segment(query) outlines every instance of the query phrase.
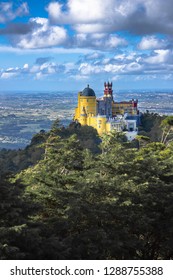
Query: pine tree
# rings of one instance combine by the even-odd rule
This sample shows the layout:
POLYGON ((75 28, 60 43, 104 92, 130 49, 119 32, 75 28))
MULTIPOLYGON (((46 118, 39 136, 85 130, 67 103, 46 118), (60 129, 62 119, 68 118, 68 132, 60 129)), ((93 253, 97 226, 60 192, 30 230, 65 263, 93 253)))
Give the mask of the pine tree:
POLYGON ((17 182, 15 183, 10 183, 8 180, 1 177, 0 192, 0 255, 0 260, 19 259, 27 259, 34 258, 34 252, 39 249, 39 243, 38 230, 37 226, 33 224, 29 217, 35 212, 37 208, 35 204, 30 204, 26 197, 24 197, 24 186, 17 182))

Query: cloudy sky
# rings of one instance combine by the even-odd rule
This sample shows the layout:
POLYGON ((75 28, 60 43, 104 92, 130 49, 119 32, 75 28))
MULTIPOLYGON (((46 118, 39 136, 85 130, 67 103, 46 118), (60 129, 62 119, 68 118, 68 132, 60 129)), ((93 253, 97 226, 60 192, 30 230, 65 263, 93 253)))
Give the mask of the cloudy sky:
POLYGON ((173 89, 173 0, 61 0, 57 1, 43 0, 19 0, 11 1, 1 0, 0 5, 0 90, 82 90, 88 83, 95 89, 102 89, 104 81, 112 81, 114 85, 114 90, 118 89, 173 89))

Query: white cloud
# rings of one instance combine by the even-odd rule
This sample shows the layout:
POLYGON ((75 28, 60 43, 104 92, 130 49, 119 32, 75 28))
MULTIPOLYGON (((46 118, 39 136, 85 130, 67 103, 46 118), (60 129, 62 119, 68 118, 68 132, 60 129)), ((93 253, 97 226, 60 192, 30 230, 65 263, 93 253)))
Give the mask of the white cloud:
POLYGON ((114 17, 115 11, 111 9, 114 7, 114 0, 109 0, 105 1, 99 0, 68 0, 66 7, 65 4, 61 5, 57 2, 50 3, 47 8, 49 15, 51 21, 58 24, 71 24, 74 29, 79 33, 101 33, 107 30, 109 30, 110 26, 110 22, 114 21, 114 17), (63 10, 64 5, 65 6, 65 11, 63 10))
POLYGON ((130 53, 125 53, 116 55, 112 57, 103 57, 96 61, 82 60, 80 64, 78 69, 80 74, 83 75, 104 74, 108 73, 114 76, 114 74, 119 75, 131 74, 134 75, 144 75, 148 74, 152 75, 163 74, 167 76, 164 77, 171 77, 169 76, 172 72, 173 68, 173 54, 171 50, 154 50, 151 55, 146 56, 146 55, 142 56, 139 54, 134 52, 130 53))
POLYGON ((81 75, 88 75, 104 73, 122 73, 123 66, 121 65, 110 64, 102 65, 103 64, 98 65, 94 65, 90 63, 81 63, 81 64, 78 69, 78 70, 81 75))
MULTIPOLYGON (((127 31, 143 35, 159 32, 173 33, 173 11, 170 10, 171 4, 171 0, 167 0, 164 4, 162 0, 157 0, 157 5, 153 4, 153 0, 133 0, 133 5, 131 0, 109 0, 105 1, 99 0, 69 0, 65 1, 51 1, 46 8, 49 15, 49 20, 46 18, 31 18, 27 24, 20 29, 18 27, 18 33, 16 34, 17 27, 13 26, 9 28, 4 29, 4 33, 10 30, 14 32, 8 35, 16 49, 37 49, 52 48, 62 46, 70 48, 88 48, 98 50, 104 50, 109 51, 119 47, 125 47, 128 43, 125 39, 115 34, 116 31, 127 31), (70 27, 75 31, 72 35, 64 24, 70 24, 70 27), (26 32, 21 35, 21 30, 26 32)), ((153 35, 148 35, 143 37, 138 46, 139 50, 160 49, 165 48, 169 45, 166 40, 159 39, 153 35)), ((18 6, 20 7, 13 12, 13 5, 9 3, 3 4, 3 9, 7 11, 8 19, 28 13, 28 7, 26 2, 18 6)), ((3 16, 7 13, 0 13, 0 20, 3 21, 3 16)))
POLYGON ((88 80, 89 78, 89 76, 85 75, 81 75, 77 74, 79 75, 71 75, 70 77, 75 80, 79 81, 80 80, 88 80))
POLYGON ((150 56, 145 59, 144 58, 144 62, 147 62, 149 64, 160 64, 167 63, 169 62, 169 58, 172 57, 172 54, 170 50, 155 50, 154 53, 154 55, 150 56))
POLYGON ((68 64, 66 68, 66 66, 65 64, 58 64, 54 62, 45 62, 40 65, 38 64, 34 64, 29 70, 30 73, 35 74, 37 78, 39 77, 43 77, 47 75, 53 75, 59 73, 63 74, 66 73, 67 68, 70 67, 68 64))
POLYGON ((39 79, 45 78, 45 74, 44 76, 42 72, 38 72, 37 74, 36 72, 35 80, 41 80, 39 79))
POLYGON ((46 62, 47 63, 43 63, 40 67, 40 71, 44 74, 52 74, 56 73, 57 67, 58 66, 54 63, 46 62))
POLYGON ((17 76, 17 73, 15 72, 5 72, 1 74, 1 79, 7 79, 17 76))
MULTIPOLYGON (((82 22, 86 22, 86 18, 87 20, 87 22, 95 22, 102 19, 103 15, 103 14, 105 11, 105 4, 102 0, 102 6, 100 0, 94 0, 96 1, 90 0, 82 0, 84 1, 78 0, 69 0, 68 2, 68 6, 70 13, 71 17, 75 20, 82 22)), ((111 0, 107 0, 107 4, 111 3, 112 2, 111 0)))
POLYGON ((125 46, 127 45, 127 41, 124 39, 117 36, 109 35, 111 36, 107 39, 109 40, 106 40, 105 45, 106 46, 109 48, 115 48, 119 46, 125 46))
POLYGON ((127 41, 119 36, 110 34, 104 34, 102 33, 100 37, 97 33, 92 34, 80 33, 74 36, 71 44, 80 47, 86 47, 95 49, 100 50, 104 50, 110 51, 108 50, 114 49, 120 47, 126 47, 127 45, 127 41))
POLYGON ((102 33, 94 33, 90 36, 92 36, 92 39, 104 39, 107 35, 108 34, 102 33))
POLYGON ((123 1, 114 1, 115 6, 114 7, 115 11, 117 15, 122 15, 120 16, 126 17, 130 14, 132 14, 136 9, 136 7, 140 1, 133 0, 133 6, 131 2, 131 1, 126 0, 128 1, 121 0, 123 1))
POLYGON ((104 58, 102 62, 103 65, 109 64, 111 59, 109 58, 104 58))
POLYGON ((75 30, 79 33, 106 32, 112 32, 120 30, 128 30, 134 33, 143 34, 151 34, 155 32, 160 32, 173 33, 173 17, 172 0, 162 1, 164 0, 157 0, 157 6, 154 0, 133 0, 133 4, 131 0, 109 0, 105 1, 99 0, 68 0, 66 4, 60 5, 58 1, 49 4, 47 8, 50 19, 59 24, 71 24, 75 30))
POLYGON ((52 2, 46 7, 46 11, 47 10, 49 15, 50 15, 52 21, 55 22, 56 22, 59 17, 61 17, 61 14, 62 4, 60 4, 57 2, 52 2))
POLYGON ((158 78, 157 75, 139 75, 141 76, 136 76, 135 79, 135 81, 142 81, 153 80, 158 78))
POLYGON ((105 72, 112 73, 121 73, 121 71, 123 68, 123 66, 122 65, 112 64, 109 64, 105 65, 103 69, 104 69, 105 72))
POLYGON ((98 23, 94 24, 76 24, 74 28, 78 33, 94 33, 105 32, 106 26, 101 23, 98 23))
POLYGON ((25 35, 20 36, 16 36, 17 46, 17 47, 22 48, 30 49, 37 48, 43 48, 57 46, 63 44, 67 38, 66 30, 62 27, 56 26, 50 26, 49 23, 48 19, 44 18, 31 18, 30 20, 30 24, 32 24, 33 28, 31 32, 25 35))
POLYGON ((29 65, 26 63, 25 65, 24 63, 23 69, 29 69, 29 65))
POLYGON ((61 5, 57 2, 50 3, 47 8, 50 18, 58 23, 95 23, 101 20, 102 20, 103 16, 106 11, 105 7, 106 8, 108 8, 110 4, 111 5, 113 1, 112 0, 108 0, 104 2, 100 0, 72 0, 68 0, 66 6, 67 10, 63 12, 63 5, 61 5))
POLYGON ((10 67, 6 69, 1 69, 1 75, 0 77, 3 79, 8 79, 12 78, 16 76, 22 77, 25 74, 32 76, 30 77, 34 77, 37 79, 43 78, 49 76, 59 73, 63 74, 64 72, 65 74, 66 66, 62 64, 58 64, 54 62, 46 62, 39 65, 40 64, 35 64, 30 67, 28 63, 26 63, 22 66, 24 67, 14 67, 16 68, 10 67))
POLYGON ((69 62, 70 63, 65 63, 64 66, 65 68, 64 73, 67 74, 72 72, 76 70, 77 70, 77 65, 75 63, 69 62))
POLYGON ((157 49, 164 48, 166 45, 166 41, 162 39, 162 40, 157 38, 156 36, 145 36, 145 38, 144 36, 138 46, 139 49, 142 50, 157 49))
MULTIPOLYGON (((25 54, 47 54, 47 49, 46 47, 41 49, 22 49, 18 47, 4 45, 0 45, 0 53, 8 53, 25 54)), ((69 48, 69 49, 61 47, 52 47, 51 49, 51 53, 54 54, 88 54, 93 52, 92 50, 85 48, 69 48)))
POLYGON ((79 67, 78 71, 83 75, 98 74, 102 72, 103 72, 103 70, 100 66, 92 65, 88 63, 81 63, 81 65, 79 67))
POLYGON ((24 67, 10 67, 6 69, 1 69, 1 79, 10 79, 16 77, 20 77, 24 74, 29 74, 31 73, 30 69, 31 70, 28 64, 29 63, 26 63, 22 66, 24 67))
POLYGON ((49 77, 63 77, 63 75, 70 78, 78 80, 85 79, 89 78, 91 76, 108 75, 116 80, 125 75, 134 75, 137 80, 144 79, 144 76, 153 77, 158 74, 162 74, 162 79, 167 80, 171 80, 173 67, 173 52, 170 50, 161 49, 163 50, 155 50, 149 55, 142 55, 134 52, 130 52, 127 50, 125 52, 110 56, 110 53, 105 53, 98 51, 92 52, 87 55, 83 55, 78 62, 72 61, 60 64, 54 61, 52 56, 51 61, 47 55, 41 57, 42 64, 37 62, 40 58, 37 58, 35 64, 31 65, 26 63, 21 67, 9 67, 6 69, 0 69, 0 75, 1 79, 7 79, 19 77, 23 77, 27 75, 31 78, 40 79, 46 79, 49 77))
POLYGON ((133 62, 128 64, 124 67, 123 71, 124 70, 125 72, 132 73, 139 72, 143 70, 143 66, 140 64, 136 62, 133 62))
POLYGON ((33 65, 30 69, 30 73, 36 73, 40 71, 40 66, 38 65, 33 65))
POLYGON ((85 58, 87 60, 93 60, 103 58, 104 56, 102 53, 98 52, 93 52, 93 53, 86 55, 85 58))
POLYGON ((13 3, 11 2, 4 2, 0 3, 0 23, 5 23, 14 19, 17 17, 20 17, 28 14, 29 12, 29 10, 27 2, 22 3, 16 10, 13 10, 13 3))

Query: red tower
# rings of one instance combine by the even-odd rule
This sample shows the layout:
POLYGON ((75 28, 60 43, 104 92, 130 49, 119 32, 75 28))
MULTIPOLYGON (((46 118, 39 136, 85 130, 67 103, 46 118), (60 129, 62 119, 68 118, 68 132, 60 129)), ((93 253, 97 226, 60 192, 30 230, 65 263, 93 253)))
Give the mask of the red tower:
POLYGON ((104 97, 112 97, 113 92, 112 87, 112 82, 110 83, 108 82, 107 84, 105 81, 104 86, 104 97))
POLYGON ((132 107, 137 109, 138 101, 138 99, 134 100, 133 98, 132 101, 132 107))

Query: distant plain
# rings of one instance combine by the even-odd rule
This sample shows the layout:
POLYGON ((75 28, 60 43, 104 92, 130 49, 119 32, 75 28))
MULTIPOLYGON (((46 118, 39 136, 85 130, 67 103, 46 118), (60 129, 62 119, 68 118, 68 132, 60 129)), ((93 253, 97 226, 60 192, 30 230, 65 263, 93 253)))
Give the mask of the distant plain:
MULTIPOLYGON (((29 144, 32 136, 41 130, 49 130, 53 121, 58 118, 60 119, 62 125, 66 126, 72 121, 75 108, 77 104, 77 92, 0 92, 0 149, 4 148, 9 149, 16 149, 23 148, 29 144)), ((138 99, 138 106, 140 111, 144 113, 147 109, 150 112, 157 113, 163 115, 173 115, 173 91, 169 90, 142 91, 138 90, 130 90, 128 91, 119 91, 114 93, 114 100, 120 101, 134 99, 138 99)), ((102 90, 95 90, 97 97, 101 97, 103 94, 102 90)))

